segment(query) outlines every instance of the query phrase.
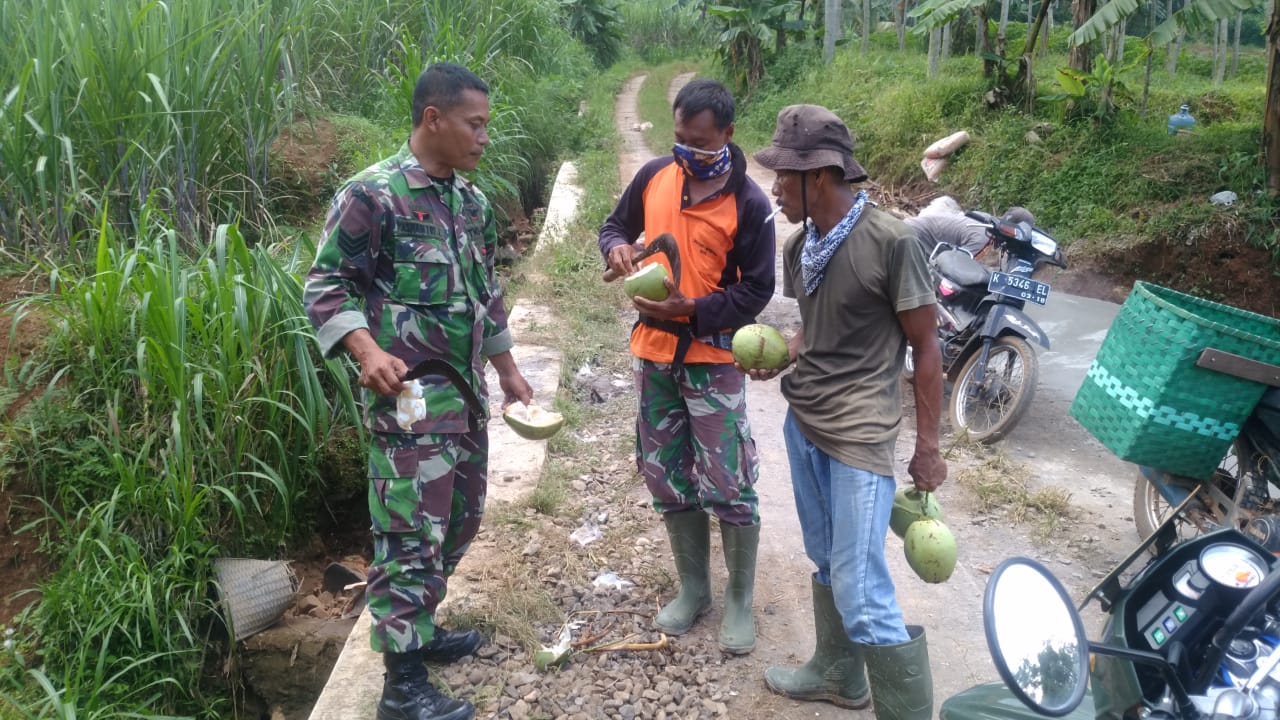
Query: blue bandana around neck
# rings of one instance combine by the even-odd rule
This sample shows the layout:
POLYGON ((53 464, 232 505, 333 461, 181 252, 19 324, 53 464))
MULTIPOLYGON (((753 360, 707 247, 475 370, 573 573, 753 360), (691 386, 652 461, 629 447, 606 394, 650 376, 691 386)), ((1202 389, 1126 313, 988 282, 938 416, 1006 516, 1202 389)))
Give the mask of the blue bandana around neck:
POLYGON ((826 266, 836 251, 847 237, 858 220, 867 201, 866 190, 859 190, 851 208, 841 221, 823 237, 819 239, 816 228, 811 222, 806 225, 805 238, 801 256, 802 274, 806 295, 812 295, 824 279, 826 266))
POLYGON ((673 149, 673 154, 675 161, 690 178, 697 180, 710 180, 721 176, 730 171, 732 164, 732 160, 729 146, 727 142, 721 150, 713 154, 681 144, 674 144, 673 149))

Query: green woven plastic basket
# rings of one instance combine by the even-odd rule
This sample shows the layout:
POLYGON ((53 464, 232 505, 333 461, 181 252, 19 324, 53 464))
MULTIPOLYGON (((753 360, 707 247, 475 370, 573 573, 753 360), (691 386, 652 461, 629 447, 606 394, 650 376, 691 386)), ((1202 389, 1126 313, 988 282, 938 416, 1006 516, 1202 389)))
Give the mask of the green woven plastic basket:
POLYGON ((1196 360, 1204 348, 1212 348, 1270 364, 1280 364, 1280 321, 1147 283, 1137 282, 1117 315, 1070 408, 1070 414, 1111 451, 1125 460, 1193 478, 1208 479, 1230 448, 1242 424, 1258 402, 1266 386, 1195 366, 1196 360))

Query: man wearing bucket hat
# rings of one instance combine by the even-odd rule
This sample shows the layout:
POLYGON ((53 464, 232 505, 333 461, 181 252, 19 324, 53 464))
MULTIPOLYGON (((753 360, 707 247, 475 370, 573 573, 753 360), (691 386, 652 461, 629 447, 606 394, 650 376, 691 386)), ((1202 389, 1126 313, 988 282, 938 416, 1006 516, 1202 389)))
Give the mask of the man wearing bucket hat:
MULTIPOLYGON (((915 349, 917 440, 908 471, 918 489, 931 492, 945 480, 946 466, 939 452, 938 431, 941 402, 941 361, 937 342, 934 299, 923 249, 911 230, 849 186, 868 177, 853 155, 853 143, 847 127, 828 109, 811 105, 792 105, 780 111, 771 146, 755 154, 757 161, 778 174, 771 190, 787 219, 805 225, 783 245, 783 293, 798 300, 802 326, 790 342, 794 370, 783 378, 781 388, 790 406, 783 428, 806 553, 818 568, 811 580, 818 642, 813 657, 800 668, 769 668, 765 682, 775 692, 799 700, 822 700, 857 709, 873 703, 878 720, 926 720, 932 717, 932 681, 923 626, 905 626, 884 555, 884 543, 894 496, 893 451, 902 414, 899 377, 906 342, 915 349)), ((778 373, 752 370, 753 379, 769 379, 778 373)))

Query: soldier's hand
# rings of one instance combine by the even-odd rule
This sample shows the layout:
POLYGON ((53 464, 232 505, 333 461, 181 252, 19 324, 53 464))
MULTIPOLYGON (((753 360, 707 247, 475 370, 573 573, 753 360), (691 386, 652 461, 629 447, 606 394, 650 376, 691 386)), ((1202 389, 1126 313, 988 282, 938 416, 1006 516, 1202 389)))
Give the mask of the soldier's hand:
POLYGON ((528 382, 518 370, 505 373, 499 372, 499 382, 504 394, 503 409, 515 402, 519 402, 527 405, 532 402, 533 390, 528 382))
POLYGON ((404 387, 401 378, 408 372, 408 368, 402 360, 378 348, 374 347, 356 356, 361 369, 361 374, 358 381, 360 385, 383 395, 397 395, 404 387))

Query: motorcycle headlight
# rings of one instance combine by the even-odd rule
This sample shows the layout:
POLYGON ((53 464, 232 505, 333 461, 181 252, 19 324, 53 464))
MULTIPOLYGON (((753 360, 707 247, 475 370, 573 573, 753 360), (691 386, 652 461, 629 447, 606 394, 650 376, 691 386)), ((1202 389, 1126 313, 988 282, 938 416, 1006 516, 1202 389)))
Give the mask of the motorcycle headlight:
POLYGON ((1031 242, 1032 247, 1042 254, 1046 256, 1052 257, 1057 250, 1058 245, 1054 239, 1045 233, 1037 229, 1032 229, 1031 242))

